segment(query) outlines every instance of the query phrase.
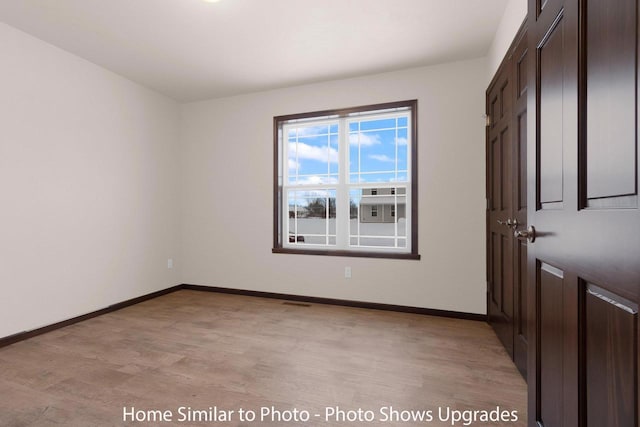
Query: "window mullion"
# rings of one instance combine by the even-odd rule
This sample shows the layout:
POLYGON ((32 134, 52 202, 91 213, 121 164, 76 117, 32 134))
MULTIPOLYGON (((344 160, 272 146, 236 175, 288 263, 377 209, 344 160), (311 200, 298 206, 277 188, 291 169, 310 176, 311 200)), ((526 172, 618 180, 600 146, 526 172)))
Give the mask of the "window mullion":
POLYGON ((288 240, 290 231, 289 210, 288 197, 289 189, 287 185, 282 185, 282 198, 281 202, 282 208, 282 222, 281 226, 282 232, 281 241, 283 246, 287 246, 289 242, 288 240))
POLYGON ((282 151, 282 155, 280 156, 280 160, 282 167, 282 181, 281 186, 282 190, 281 197, 282 214, 281 225, 282 234, 281 239, 281 244, 286 247, 289 243, 290 224, 289 217, 289 201, 288 197, 289 187, 289 166, 288 162, 289 156, 289 141, 288 132, 289 130, 287 126, 283 126, 280 135, 280 147, 282 151))
POLYGON ((348 128, 346 119, 342 118, 339 121, 339 134, 338 149, 339 167, 338 169, 339 175, 336 198, 336 247, 339 249, 348 249, 348 244, 350 203, 349 202, 349 189, 347 183, 348 179, 349 159, 349 147, 348 128))

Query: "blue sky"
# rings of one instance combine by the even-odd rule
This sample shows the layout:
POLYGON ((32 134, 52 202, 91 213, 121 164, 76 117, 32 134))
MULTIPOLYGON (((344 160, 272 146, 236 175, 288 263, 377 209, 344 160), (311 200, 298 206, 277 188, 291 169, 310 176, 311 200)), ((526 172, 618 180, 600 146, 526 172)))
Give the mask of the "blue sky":
MULTIPOLYGON (((349 122, 349 170, 351 183, 364 182, 385 182, 407 180, 407 117, 362 120, 349 122), (396 176, 396 166, 398 171, 396 176)), ((338 177, 338 123, 322 125, 302 125, 288 131, 289 159, 288 163, 289 169, 290 183, 295 183, 296 170, 299 178, 297 183, 321 184, 337 182, 338 177)))

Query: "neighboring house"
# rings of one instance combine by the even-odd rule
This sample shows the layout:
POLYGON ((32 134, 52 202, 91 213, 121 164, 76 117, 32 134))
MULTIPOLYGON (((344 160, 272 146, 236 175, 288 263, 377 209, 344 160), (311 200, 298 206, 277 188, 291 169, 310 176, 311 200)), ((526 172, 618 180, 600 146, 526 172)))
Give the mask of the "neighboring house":
POLYGON ((360 204, 360 222, 367 223, 392 223, 396 221, 396 218, 406 218, 406 188, 379 188, 377 189, 363 189, 360 204))

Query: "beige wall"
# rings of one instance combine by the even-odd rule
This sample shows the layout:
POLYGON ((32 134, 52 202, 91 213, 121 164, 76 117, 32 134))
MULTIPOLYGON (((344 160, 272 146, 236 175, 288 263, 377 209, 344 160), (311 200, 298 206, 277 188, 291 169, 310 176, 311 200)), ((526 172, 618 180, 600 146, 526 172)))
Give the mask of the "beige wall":
POLYGON ((488 53, 488 67, 486 85, 488 85, 492 79, 513 40, 525 18, 527 14, 527 0, 508 0, 503 16, 496 31, 494 39, 488 53))
POLYGON ((114 74, 5 25, 0 23, 0 195, 0 337, 39 327, 76 316, 179 283, 179 270, 167 270, 167 257, 177 258, 177 125, 178 117, 177 104, 114 74))
POLYGON ((0 49, 4 58, 0 72, 0 192, 2 199, 0 214, 0 337, 54 323, 180 283, 189 283, 480 313, 485 313, 484 158, 483 114, 487 58, 298 87, 177 106, 175 102, 10 27, 0 23, 0 49), (272 254, 272 117, 278 115, 409 99, 419 99, 420 261, 383 260, 272 254), (353 279, 344 279, 345 266, 352 267, 353 279), (174 258, 175 269, 167 269, 167 258, 174 258))
POLYGON ((487 64, 485 59, 474 60, 220 99, 184 105, 181 111, 181 194, 182 280, 186 283, 393 304, 485 314, 485 268, 484 99, 487 64), (418 101, 419 165, 419 249, 422 261, 372 259, 272 254, 273 116, 410 99, 418 101), (352 266, 353 279, 344 279, 345 266, 352 266))

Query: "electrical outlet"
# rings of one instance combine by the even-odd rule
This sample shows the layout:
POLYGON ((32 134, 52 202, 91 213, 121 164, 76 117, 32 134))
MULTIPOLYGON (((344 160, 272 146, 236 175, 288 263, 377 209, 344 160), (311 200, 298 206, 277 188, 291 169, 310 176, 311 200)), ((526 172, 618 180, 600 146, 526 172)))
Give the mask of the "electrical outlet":
POLYGON ((172 269, 173 267, 173 259, 168 259, 167 262, 167 267, 168 269, 172 269))
POLYGON ((344 271, 344 276, 346 279, 350 279, 352 276, 352 271, 351 267, 347 266, 344 271))

